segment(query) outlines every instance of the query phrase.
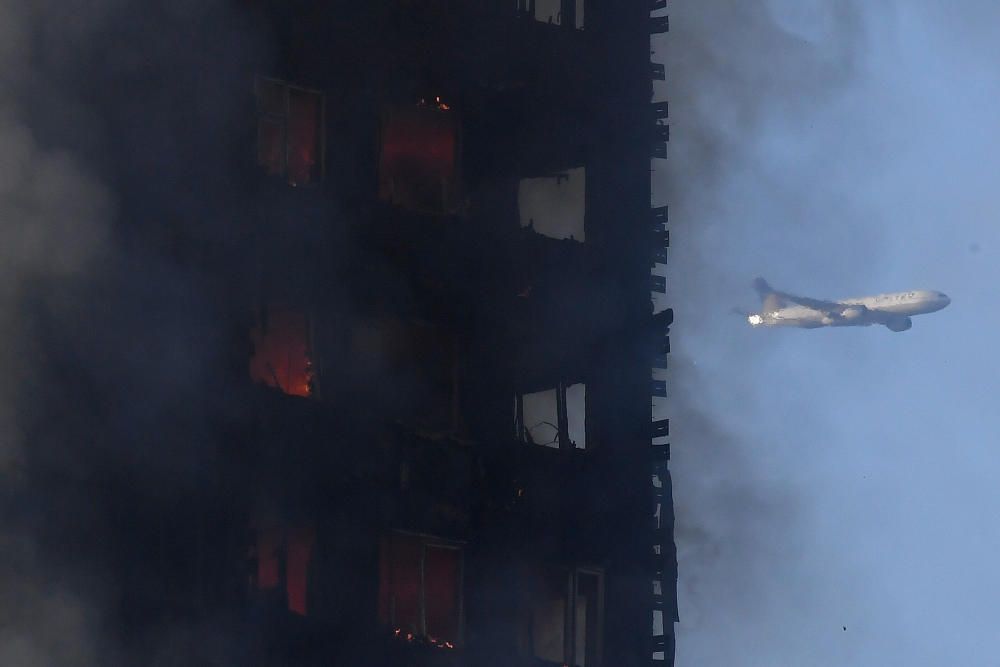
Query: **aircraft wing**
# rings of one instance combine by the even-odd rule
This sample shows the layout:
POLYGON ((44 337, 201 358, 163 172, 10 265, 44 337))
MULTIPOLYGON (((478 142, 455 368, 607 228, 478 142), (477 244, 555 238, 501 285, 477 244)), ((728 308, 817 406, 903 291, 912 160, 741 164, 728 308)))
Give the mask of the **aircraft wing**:
POLYGON ((840 319, 846 318, 851 319, 859 317, 868 310, 865 306, 858 304, 845 304, 837 302, 798 296, 775 290, 762 278, 758 277, 754 282, 754 286, 761 298, 764 308, 781 308, 784 304, 793 303, 818 311, 831 318, 840 319))
POLYGON ((838 314, 847 307, 845 304, 824 300, 798 296, 780 292, 780 296, 785 300, 832 315, 838 314))

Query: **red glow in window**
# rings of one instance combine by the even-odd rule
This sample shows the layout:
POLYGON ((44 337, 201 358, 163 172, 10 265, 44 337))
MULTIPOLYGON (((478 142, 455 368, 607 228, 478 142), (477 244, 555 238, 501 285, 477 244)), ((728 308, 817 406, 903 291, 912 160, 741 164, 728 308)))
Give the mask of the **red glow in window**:
POLYGON ((277 528, 258 529, 257 536, 257 585, 261 590, 272 589, 278 586, 280 582, 279 556, 282 540, 281 530, 277 528))
POLYGON ((308 320, 303 313, 280 307, 270 307, 264 312, 251 332, 254 354, 250 361, 250 375, 253 380, 279 389, 288 394, 308 397, 311 393, 312 370, 310 357, 308 320))
POLYGON ((378 608, 379 620, 396 631, 397 635, 405 639, 423 637, 439 648, 453 648, 460 632, 461 563, 462 555, 459 549, 426 543, 424 538, 394 534, 382 539, 380 551, 380 575, 378 608))
POLYGON ((382 127, 379 173, 379 192, 382 199, 413 210, 436 212, 450 212, 458 201, 457 163, 458 159, 458 127, 455 113, 433 106, 397 108, 385 116, 382 127))
POLYGON ((283 124, 273 119, 264 117, 260 119, 258 125, 258 162, 268 174, 280 174, 284 172, 285 154, 285 137, 283 124))
POLYGON ((426 612, 426 634, 430 637, 453 640, 457 637, 459 629, 459 591, 458 587, 460 562, 460 552, 455 549, 427 546, 425 553, 424 576, 426 612))
POLYGON ((307 614, 308 572, 315 542, 315 530, 310 526, 306 526, 287 531, 287 540, 286 581, 288 605, 290 610, 303 616, 307 614))
POLYGON ((257 529, 257 587, 261 590, 271 590, 279 587, 283 580, 289 610, 303 616, 307 614, 309 571, 315 544, 315 528, 311 525, 301 525, 294 528, 285 528, 276 525, 257 529))
POLYGON ((303 185, 319 181, 321 176, 322 162, 323 97, 320 93, 306 90, 268 79, 260 79, 257 84, 258 134, 257 161, 267 174, 284 175, 291 185, 303 185))
POLYGON ((384 602, 380 607, 384 615, 381 620, 385 623, 411 634, 422 634, 420 614, 420 591, 422 544, 418 539, 399 535, 386 539, 383 556, 388 562, 388 566, 384 571, 388 579, 380 583, 380 596, 384 602))
POLYGON ((296 185, 315 181, 320 147, 318 122, 320 114, 320 99, 318 95, 292 89, 289 94, 288 139, 288 181, 296 185))

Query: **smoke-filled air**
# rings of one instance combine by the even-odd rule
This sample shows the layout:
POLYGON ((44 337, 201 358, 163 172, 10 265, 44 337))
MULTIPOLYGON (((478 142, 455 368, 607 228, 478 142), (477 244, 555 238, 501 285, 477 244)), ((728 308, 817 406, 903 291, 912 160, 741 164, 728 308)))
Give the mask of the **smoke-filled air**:
MULTIPOLYGON (((588 149, 608 160, 637 155, 629 132, 597 125, 648 114, 613 113, 614 95, 594 103, 590 80, 562 72, 584 52, 610 85, 609 60, 587 52, 608 2, 523 3, 480 49, 506 79, 494 82, 452 56, 479 39, 443 41, 423 4, 354 14, 398 32, 400 53, 384 54, 344 17, 293 12, 322 3, 262 3, 286 16, 261 32, 267 14, 221 0, 0 0, 0 666, 245 664, 260 627, 321 663, 366 664, 368 642, 395 656, 471 647, 500 664, 508 654, 531 660, 610 665, 644 641, 651 580, 621 538, 650 497, 616 482, 649 462, 610 456, 583 426, 584 414, 616 422, 618 395, 579 377, 591 361, 610 387, 644 388, 645 374, 608 372, 623 345, 605 343, 599 360, 546 352, 537 377, 517 378, 518 351, 482 349, 493 342, 566 334, 545 299, 602 332, 623 288, 641 272, 575 271, 604 238, 603 268, 634 246, 597 225, 583 234, 584 201, 606 225, 615 198, 630 193, 613 168, 582 169, 588 149), (303 313, 299 387, 270 370, 254 403, 234 396, 249 388, 250 305, 261 301, 247 228, 270 225, 276 255, 303 258, 273 290, 293 294, 312 275, 307 306, 324 303, 328 338, 357 343, 307 360, 303 313), (442 348, 433 391, 385 361, 400 328, 374 332, 383 307, 431 313, 480 347, 462 382, 461 347, 427 328, 413 350, 442 348), (367 412, 335 417, 363 427, 320 441, 312 372, 336 377, 344 414, 376 390, 406 394, 372 408, 384 422, 372 439, 367 412), (430 205, 450 221, 477 210, 484 225, 426 237, 354 223, 419 218, 430 205), (504 256, 476 234, 501 219, 532 238, 532 254, 504 256), (376 179, 376 134, 399 121, 400 181, 376 179), (450 105, 468 117, 469 170, 483 190, 459 201, 459 145, 450 105), (385 404, 420 414, 424 393, 449 427, 431 434, 383 415, 385 404), (362 46, 338 63, 297 61, 295 55, 338 46, 319 26, 333 26, 362 46), (302 136, 268 134, 268 85, 287 116, 297 95, 302 136), (274 170, 264 195, 236 187, 233 163, 274 170), (473 426, 518 453, 470 446, 460 411, 487 415, 473 426), (282 552, 254 503, 258 492, 285 514, 282 552), (505 57, 507 35, 531 35, 541 64, 505 57), (299 429, 275 438, 252 413, 257 404, 299 429), (228 444, 267 441, 267 452, 306 482, 228 444), (327 200, 281 198, 322 174, 327 200), (580 207, 555 213, 543 197, 550 180, 580 207), (507 433, 512 393, 515 419, 545 423, 553 433, 507 433), (353 223, 372 250, 368 256, 337 237, 353 223), (544 107, 579 108, 593 115, 559 123, 544 107), (316 78, 316 90, 270 81, 285 74, 316 78), (588 544, 593 562, 553 556, 588 544), (433 536, 434 526, 468 525, 468 534, 433 536), (501 390, 472 371, 508 373, 501 390), (405 239, 420 240, 428 256, 413 262, 405 239), (401 451, 443 452, 412 466, 401 451), (338 298, 363 311, 351 329, 338 298), (453 633, 438 642, 430 630, 437 619, 453 633), (427 105, 448 84, 463 94, 427 105), (477 303, 481 287, 507 311, 477 303), (584 478, 604 487, 597 494, 575 487, 584 478), (529 318, 559 323, 555 335, 529 318), (238 611, 218 601, 254 600, 238 611), (520 544, 516 565, 501 549, 520 544), (359 219, 337 218, 341 202, 359 219), (434 302, 440 293, 469 307, 434 302), (345 636, 360 626, 373 637, 345 636)), ((667 293, 656 305, 675 309, 666 397, 653 416, 669 418, 679 571, 676 664, 681 667, 984 667, 999 664, 1000 412, 997 408, 1000 220, 1000 4, 983 0, 703 0, 669 3, 670 31, 652 38, 652 62, 665 64, 666 80, 654 82, 654 100, 669 100, 669 158, 652 160, 653 206, 670 205, 667 293), (914 318, 912 327, 753 328, 732 310, 756 311, 758 275, 780 290, 827 300, 926 288, 952 297, 948 309, 914 318)), ((644 25, 634 12, 611 26, 614 39, 644 25)), ((645 106, 638 74, 619 90, 645 106)), ((667 570, 657 604, 674 602, 667 570)), ((614 56, 632 64, 646 54, 623 48, 614 56)), ((422 354, 400 345, 400 368, 422 354)))
MULTIPOLYGON (((136 575, 152 556, 139 549, 154 529, 130 506, 183 495, 197 477, 199 449, 210 409, 201 392, 213 382, 207 360, 221 358, 206 292, 190 275, 129 245, 130 231, 152 220, 188 218, 207 236, 219 233, 219 221, 201 206, 199 190, 219 176, 234 100, 226 85, 242 86, 241 67, 261 50, 221 2, 82 2, 1 0, 0 5, 0 366, 0 590, 0 664, 33 667, 138 664, 129 651, 140 645, 147 659, 163 660, 197 632, 178 623, 145 637, 129 631, 146 620, 127 605, 137 593, 136 575), (180 101, 195 97, 200 104, 177 111, 180 101)), ((209 661, 225 631, 219 623, 198 638, 199 654, 209 661)), ((140 597, 164 582, 146 582, 140 597)))
POLYGON ((835 2, 772 0, 764 2, 698 2, 672 5, 670 33, 653 41, 656 55, 668 63, 667 81, 656 93, 670 100, 672 135, 669 160, 656 166, 654 192, 671 207, 670 300, 678 311, 672 406, 679 576, 678 665, 992 665, 997 661, 996 604, 1000 581, 994 561, 1000 544, 1000 451, 996 446, 997 308, 1000 126, 995 112, 1000 80, 994 30, 1000 9, 991 2, 835 2), (894 333, 883 327, 753 330, 730 309, 759 307, 751 284, 756 275, 789 292, 830 299, 915 289, 942 290, 954 300, 948 310, 914 318, 912 330, 894 333))

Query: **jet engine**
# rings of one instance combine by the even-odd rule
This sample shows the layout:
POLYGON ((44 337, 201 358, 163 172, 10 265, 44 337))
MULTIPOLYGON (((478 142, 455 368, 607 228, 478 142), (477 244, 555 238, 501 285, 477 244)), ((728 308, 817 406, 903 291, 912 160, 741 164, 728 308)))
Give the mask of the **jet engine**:
POLYGON ((893 332, 900 332, 908 330, 912 327, 912 321, 910 317, 901 317, 888 320, 884 325, 893 332))
POLYGON ((863 317, 868 309, 864 306, 859 305, 857 306, 849 306, 843 309, 840 314, 841 318, 848 321, 854 321, 863 317))

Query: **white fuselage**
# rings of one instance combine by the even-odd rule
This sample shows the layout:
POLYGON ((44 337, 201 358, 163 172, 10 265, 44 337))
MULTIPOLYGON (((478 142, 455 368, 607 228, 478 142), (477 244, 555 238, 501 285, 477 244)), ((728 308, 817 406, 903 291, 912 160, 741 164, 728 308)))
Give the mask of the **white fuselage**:
POLYGON ((950 298, 940 292, 929 290, 911 291, 837 300, 829 303, 837 306, 836 311, 794 303, 748 315, 747 320, 752 326, 785 326, 809 328, 828 326, 869 326, 875 324, 887 324, 916 315, 939 311, 950 303, 950 298))

